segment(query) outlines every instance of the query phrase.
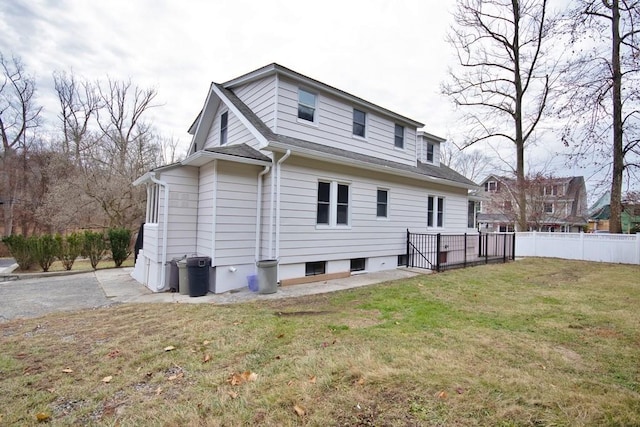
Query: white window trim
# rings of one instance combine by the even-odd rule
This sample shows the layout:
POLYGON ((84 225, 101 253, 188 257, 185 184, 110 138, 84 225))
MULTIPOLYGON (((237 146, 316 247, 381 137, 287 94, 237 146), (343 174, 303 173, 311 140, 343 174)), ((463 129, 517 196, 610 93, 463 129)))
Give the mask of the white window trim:
POLYGON ((225 110, 220 112, 218 127, 219 127, 218 132, 218 137, 219 141, 218 142, 219 146, 228 145, 229 145, 229 117, 230 115, 228 110, 225 110), (222 116, 227 113, 227 121, 226 128, 225 141, 223 145, 222 138, 222 116))
POLYGON ((427 201, 426 205, 427 209, 427 229, 436 229, 441 230, 446 228, 446 207, 447 203, 446 201, 446 197, 441 195, 429 194, 427 197, 427 201), (428 201, 431 196, 433 199, 433 225, 429 226, 428 223, 428 201), (443 207, 442 210, 443 217, 442 221, 442 225, 438 226, 438 214, 439 202, 441 198, 443 207))
POLYGON ((354 139, 357 139, 366 141, 367 140, 368 130, 367 132, 369 117, 368 119, 369 114, 367 112, 357 108, 353 108, 352 111, 352 125, 351 134, 354 139), (354 118, 353 116, 356 110, 357 111, 364 113, 364 136, 356 135, 353 131, 354 118))
POLYGON ((381 221, 390 221, 390 195, 391 193, 389 188, 377 187, 376 190, 375 202, 376 208, 376 220, 381 221), (378 191, 386 191, 387 195, 386 210, 386 216, 382 217, 377 215, 377 211, 378 199, 377 200, 378 191))
MULTIPOLYGON (((347 181, 327 179, 318 179, 317 183, 322 182, 330 184, 329 220, 329 224, 317 224, 317 210, 316 213, 316 229, 321 230, 350 230, 352 222, 352 212, 353 208, 352 201, 352 183, 347 181), (348 209, 347 216, 347 224, 337 224, 337 211, 338 185, 347 185, 349 189, 348 209)), ((317 184, 316 187, 316 207, 317 203, 317 184)))
POLYGON ((298 123, 308 126, 314 127, 318 127, 318 119, 319 113, 318 115, 319 94, 313 91, 307 89, 303 87, 298 87, 298 91, 297 93, 298 97, 296 105, 296 116, 298 123), (306 120, 298 117, 298 111, 300 103, 300 92, 301 90, 313 95, 314 95, 315 105, 313 106, 314 110, 314 120, 312 121, 306 120))

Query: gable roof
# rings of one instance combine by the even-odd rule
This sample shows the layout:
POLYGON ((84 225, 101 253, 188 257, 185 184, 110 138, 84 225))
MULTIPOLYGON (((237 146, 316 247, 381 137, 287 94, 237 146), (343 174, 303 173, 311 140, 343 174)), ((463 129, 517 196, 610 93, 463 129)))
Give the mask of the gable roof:
POLYGON ((448 184, 464 188, 477 188, 476 184, 452 169, 443 165, 437 166, 418 162, 416 166, 407 165, 337 148, 331 147, 292 137, 276 134, 245 104, 230 90, 216 83, 216 88, 227 98, 261 136, 268 141, 268 147, 281 151, 291 150, 297 154, 304 155, 314 158, 321 158, 336 163, 341 163, 379 170, 389 173, 405 176, 412 174, 415 178, 448 184))
POLYGON ((299 73, 276 63, 272 63, 228 81, 222 84, 224 88, 231 89, 244 84, 275 74, 281 75, 297 81, 310 88, 314 88, 321 91, 329 93, 337 97, 345 100, 349 103, 361 106, 371 111, 375 111, 385 116, 393 117, 394 119, 419 128, 424 126, 424 124, 392 111, 344 91, 299 73))

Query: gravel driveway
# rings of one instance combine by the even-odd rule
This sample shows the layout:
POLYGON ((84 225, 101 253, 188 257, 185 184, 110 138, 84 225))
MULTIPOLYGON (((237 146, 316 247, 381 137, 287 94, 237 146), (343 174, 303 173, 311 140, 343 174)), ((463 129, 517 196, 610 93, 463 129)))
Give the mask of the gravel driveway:
POLYGON ((93 272, 74 275, 0 282, 0 322, 20 317, 35 317, 54 312, 99 307, 110 305, 114 302, 107 299, 93 272))

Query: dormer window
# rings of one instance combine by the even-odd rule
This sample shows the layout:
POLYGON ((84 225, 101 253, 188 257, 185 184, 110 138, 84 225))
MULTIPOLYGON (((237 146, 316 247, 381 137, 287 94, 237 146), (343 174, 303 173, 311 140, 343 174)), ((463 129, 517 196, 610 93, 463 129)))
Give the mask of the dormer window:
POLYGON ((353 112, 353 135, 365 138, 366 118, 366 113, 360 110, 354 109, 353 112))
POLYGON ((298 118, 304 120, 311 122, 315 122, 316 98, 317 98, 316 94, 307 91, 303 89, 299 89, 298 94, 299 101, 298 102, 298 118))
POLYGON ((220 145, 225 145, 227 142, 227 138, 228 116, 228 112, 225 112, 221 114, 220 119, 220 145))
POLYGON ((400 125, 396 124, 395 125, 395 147, 400 148, 404 148, 404 127, 400 125))
POLYGON ((427 145, 427 151, 426 158, 427 162, 432 163, 434 163, 434 144, 428 142, 427 145))
POLYGON ((496 192, 498 187, 497 182, 495 181, 487 181, 485 184, 485 191, 488 192, 496 192))

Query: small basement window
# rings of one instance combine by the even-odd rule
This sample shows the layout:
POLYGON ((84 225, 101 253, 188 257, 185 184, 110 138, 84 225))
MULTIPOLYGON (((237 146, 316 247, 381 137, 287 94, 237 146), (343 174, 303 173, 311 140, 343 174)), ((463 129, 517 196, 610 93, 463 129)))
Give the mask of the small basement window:
POLYGON ((351 259, 350 262, 350 271, 353 272, 360 271, 364 271, 365 269, 365 262, 366 264, 365 258, 357 258, 355 259, 351 259))
POLYGON ((305 276, 313 276, 318 275, 325 274, 326 268, 326 261, 320 261, 318 262, 309 262, 305 263, 305 276))
POLYGON ((400 254, 402 255, 398 255, 397 264, 399 266, 406 266, 407 264, 407 254, 400 254))

